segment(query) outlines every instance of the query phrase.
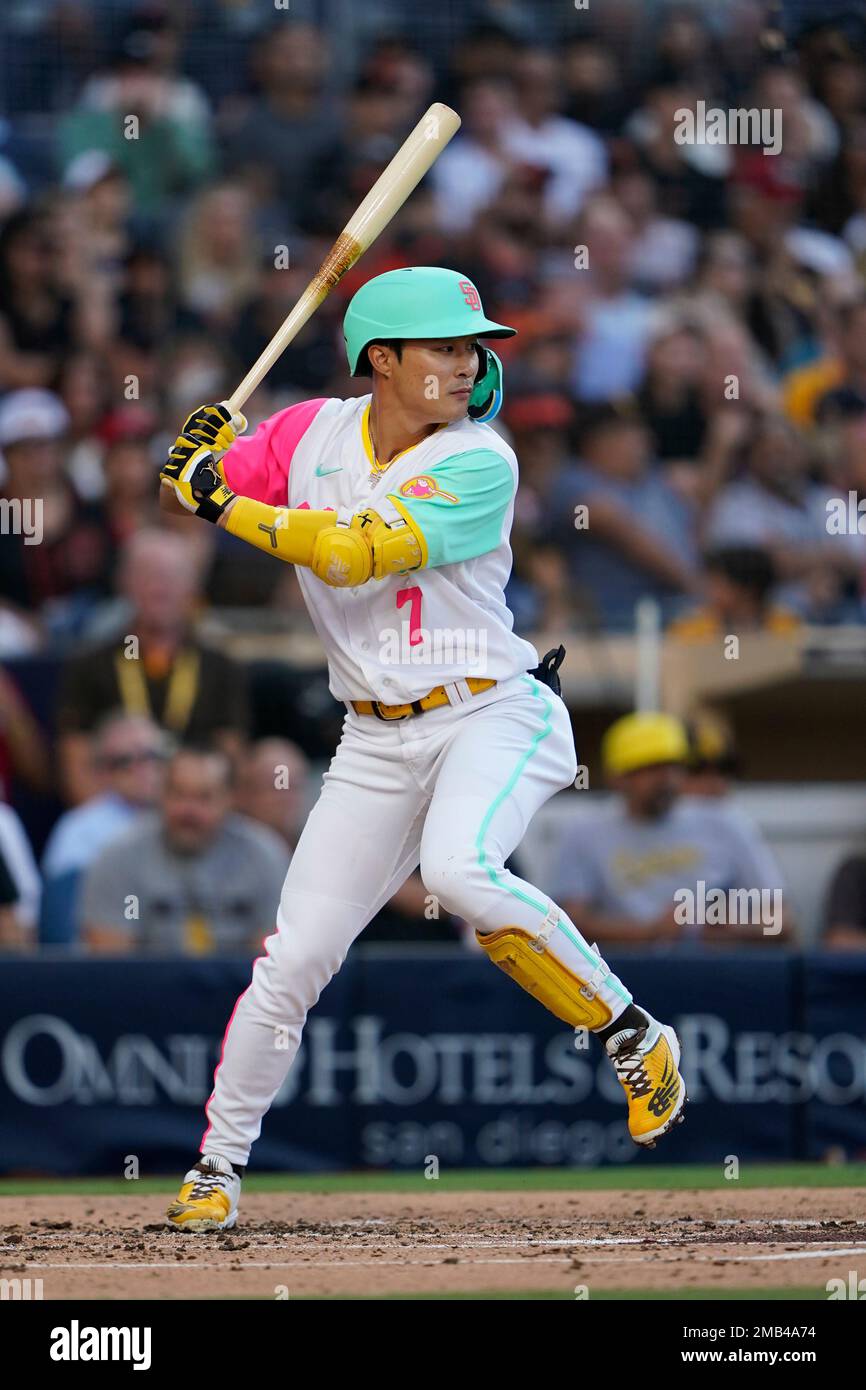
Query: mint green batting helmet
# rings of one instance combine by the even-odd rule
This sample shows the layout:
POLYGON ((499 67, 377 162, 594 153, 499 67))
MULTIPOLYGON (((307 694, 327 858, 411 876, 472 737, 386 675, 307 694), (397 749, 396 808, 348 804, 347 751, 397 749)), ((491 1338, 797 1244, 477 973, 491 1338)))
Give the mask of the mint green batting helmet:
MULTIPOLYGON (((357 291, 350 302, 344 320, 344 336, 351 375, 357 375, 366 347, 375 341, 448 338, 469 336, 505 338, 515 335, 516 330, 488 319, 484 313, 479 293, 473 283, 459 272, 443 268, 422 266, 399 269, 374 277, 357 291)), ((497 411, 502 397, 502 374, 499 359, 490 350, 482 351, 478 377, 470 402, 470 412, 474 418, 493 419, 490 403, 495 396, 497 411), (498 368, 498 380, 494 382, 491 372, 498 368)))

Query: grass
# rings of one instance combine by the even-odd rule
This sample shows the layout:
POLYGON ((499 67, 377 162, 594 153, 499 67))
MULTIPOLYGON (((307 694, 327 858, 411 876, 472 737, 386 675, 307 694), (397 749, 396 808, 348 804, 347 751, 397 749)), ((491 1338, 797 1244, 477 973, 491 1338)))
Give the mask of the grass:
MULTIPOLYGON (((866 1163, 831 1165, 812 1163, 790 1164, 742 1164, 737 1181, 725 1179, 722 1165, 645 1166, 637 1164, 596 1169, 564 1168, 458 1170, 442 1172, 437 1180, 425 1179, 422 1171, 403 1171, 314 1174, 251 1173, 243 1184, 246 1192, 315 1193, 402 1193, 524 1191, 697 1190, 790 1187, 866 1187, 866 1163)), ((9 1177, 0 1179, 0 1196, 14 1197, 76 1193, 88 1196, 112 1196, 172 1193, 178 1186, 180 1175, 144 1176, 134 1181, 118 1177, 9 1177)))

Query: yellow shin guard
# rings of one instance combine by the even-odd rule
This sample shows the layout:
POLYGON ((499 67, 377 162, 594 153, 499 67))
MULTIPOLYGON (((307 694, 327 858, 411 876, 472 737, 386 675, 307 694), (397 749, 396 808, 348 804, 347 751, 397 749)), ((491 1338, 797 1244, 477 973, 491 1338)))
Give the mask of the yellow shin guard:
POLYGON ((575 975, 554 955, 547 949, 543 938, 534 936, 519 926, 508 926, 486 934, 476 932, 477 940, 490 959, 558 1018, 576 1028, 601 1029, 612 1020, 611 1009, 597 997, 598 980, 591 976, 587 981, 575 975))

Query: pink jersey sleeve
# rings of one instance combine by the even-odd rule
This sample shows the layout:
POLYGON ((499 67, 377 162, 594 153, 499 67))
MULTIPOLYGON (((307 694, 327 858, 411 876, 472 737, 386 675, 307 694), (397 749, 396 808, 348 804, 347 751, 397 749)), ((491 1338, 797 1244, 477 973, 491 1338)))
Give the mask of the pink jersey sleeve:
POLYGON ((262 422, 251 437, 238 439, 227 452, 222 461, 223 474, 229 487, 239 495, 275 506, 285 506, 287 502, 288 475, 295 448, 328 398, 317 398, 290 406, 262 422))

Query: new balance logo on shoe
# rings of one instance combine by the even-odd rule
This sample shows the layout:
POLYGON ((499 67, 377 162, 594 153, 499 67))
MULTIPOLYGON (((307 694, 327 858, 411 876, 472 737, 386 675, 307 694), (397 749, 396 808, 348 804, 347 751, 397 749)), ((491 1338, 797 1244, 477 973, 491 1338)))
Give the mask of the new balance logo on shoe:
POLYGON ((660 1083, 648 1104, 648 1109, 655 1117, 661 1117, 670 1109, 678 1093, 679 1079, 669 1060, 666 1064, 660 1083))

